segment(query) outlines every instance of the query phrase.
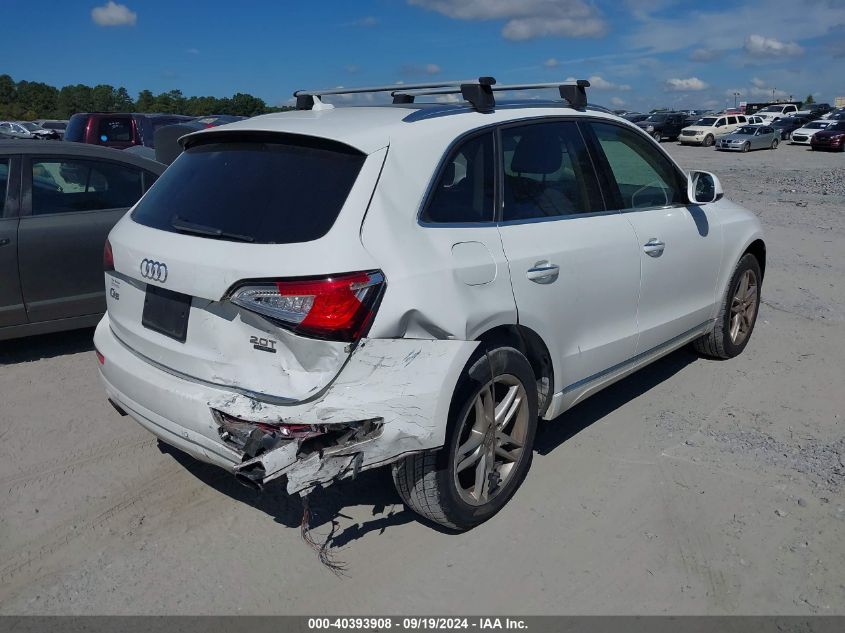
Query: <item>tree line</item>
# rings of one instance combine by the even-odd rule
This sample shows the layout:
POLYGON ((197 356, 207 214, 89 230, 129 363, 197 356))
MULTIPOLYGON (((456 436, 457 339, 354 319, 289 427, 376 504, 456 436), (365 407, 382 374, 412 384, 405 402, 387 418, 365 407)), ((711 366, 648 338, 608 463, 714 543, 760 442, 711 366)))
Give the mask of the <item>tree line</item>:
POLYGON ((70 85, 58 88, 42 82, 16 81, 7 74, 0 74, 0 119, 30 120, 39 119, 66 119, 76 112, 150 112, 173 113, 197 116, 216 114, 251 116, 290 109, 286 107, 269 107, 262 99, 249 94, 237 93, 230 97, 195 96, 185 97, 180 90, 172 90, 155 95, 149 90, 142 90, 134 100, 125 88, 102 84, 91 87, 83 84, 70 85))

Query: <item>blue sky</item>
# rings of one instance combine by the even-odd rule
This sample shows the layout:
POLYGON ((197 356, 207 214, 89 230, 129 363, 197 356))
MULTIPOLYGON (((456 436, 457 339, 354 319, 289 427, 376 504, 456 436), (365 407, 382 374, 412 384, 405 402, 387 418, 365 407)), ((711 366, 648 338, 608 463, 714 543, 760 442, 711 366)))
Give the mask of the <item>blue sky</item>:
POLYGON ((760 101, 772 96, 801 98, 813 92, 817 100, 828 101, 845 94, 845 0, 376 0, 299 2, 259 0, 193 2, 189 0, 59 0, 35 3, 30 0, 3 0, 5 23, 32 27, 5 29, 0 40, 0 73, 59 86, 76 83, 124 85, 134 97, 144 87, 157 93, 178 87, 187 95, 228 96, 237 91, 255 94, 274 106, 287 102, 293 89, 464 78, 490 74, 501 83, 548 81, 573 77, 593 79, 590 101, 614 107, 726 107, 739 91, 741 100, 760 101))

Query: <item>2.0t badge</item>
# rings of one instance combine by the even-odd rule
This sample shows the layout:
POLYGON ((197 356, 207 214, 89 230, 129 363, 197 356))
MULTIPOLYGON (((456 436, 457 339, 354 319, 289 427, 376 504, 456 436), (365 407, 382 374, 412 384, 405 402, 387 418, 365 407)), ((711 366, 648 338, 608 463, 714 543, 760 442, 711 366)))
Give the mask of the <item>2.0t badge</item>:
POLYGON ((168 270, 166 264, 148 259, 144 258, 140 265, 140 271, 143 278, 163 283, 167 280, 168 274, 168 270))

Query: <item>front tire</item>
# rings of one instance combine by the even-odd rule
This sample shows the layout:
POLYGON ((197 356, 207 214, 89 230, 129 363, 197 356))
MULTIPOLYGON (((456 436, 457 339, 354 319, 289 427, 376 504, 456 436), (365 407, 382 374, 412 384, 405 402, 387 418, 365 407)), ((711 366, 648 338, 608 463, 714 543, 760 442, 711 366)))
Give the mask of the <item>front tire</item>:
POLYGON ((750 149, 750 143, 746 142, 742 147, 742 150, 740 150, 744 153, 747 153, 750 149))
POLYGON ((535 376, 530 364, 523 354, 511 347, 497 347, 478 354, 465 370, 455 391, 448 421, 445 446, 441 449, 408 456, 393 464, 392 471, 395 487, 405 504, 420 515, 448 528, 461 531, 471 529, 495 515, 513 495, 524 480, 531 463, 538 416, 538 400, 535 376))
POLYGON ((729 359, 737 356, 745 349, 754 327, 759 310, 762 274, 758 260, 752 253, 746 253, 740 260, 733 274, 724 297, 717 317, 709 332, 692 343, 694 348, 701 355, 718 359, 729 359))
POLYGON ((703 142, 703 143, 705 147, 709 147, 713 145, 715 140, 713 135, 708 134, 705 138, 703 142))
POLYGON ((656 131, 652 133, 652 137, 657 143, 661 143, 662 136, 660 132, 656 131))
POLYGON ((772 142, 771 147, 772 150, 777 149, 777 148, 779 144, 778 139, 774 138, 772 142))

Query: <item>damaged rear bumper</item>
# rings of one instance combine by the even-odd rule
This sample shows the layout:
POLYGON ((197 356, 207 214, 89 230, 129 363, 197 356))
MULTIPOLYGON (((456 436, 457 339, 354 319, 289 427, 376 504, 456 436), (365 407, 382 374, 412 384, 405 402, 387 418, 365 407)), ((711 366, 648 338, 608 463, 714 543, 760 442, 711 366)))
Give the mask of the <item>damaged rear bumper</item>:
POLYGON ((470 341, 403 339, 363 339, 335 380, 318 398, 304 403, 279 405, 263 402, 243 394, 171 374, 140 357, 115 337, 105 316, 95 332, 95 344, 106 360, 99 370, 109 398, 161 440, 201 460, 218 465, 236 474, 241 481, 260 486, 284 476, 288 493, 294 493, 391 462, 406 454, 440 447, 444 444, 449 405, 460 373, 478 343, 470 341))

